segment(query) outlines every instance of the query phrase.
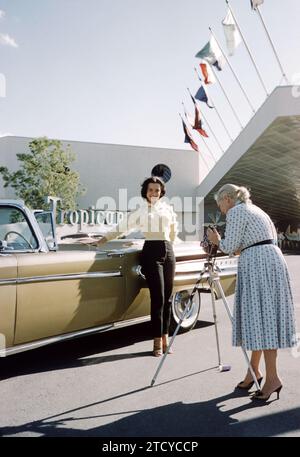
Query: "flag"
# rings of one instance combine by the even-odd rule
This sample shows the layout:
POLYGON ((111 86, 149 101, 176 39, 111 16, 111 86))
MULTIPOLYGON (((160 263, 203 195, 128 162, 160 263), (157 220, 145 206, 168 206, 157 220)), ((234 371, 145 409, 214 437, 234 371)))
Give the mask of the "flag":
POLYGON ((194 130, 195 130, 200 134, 205 137, 208 137, 208 135, 204 129, 202 127, 202 122, 199 108, 197 103, 194 97, 193 97, 191 93, 190 95, 194 104, 195 110, 195 119, 193 123, 191 124, 194 130))
POLYGON ((185 134, 185 138, 184 142, 186 143, 190 143, 191 147, 197 152, 199 152, 199 150, 198 146, 194 141, 191 134, 188 129, 183 119, 182 118, 183 129, 185 134))
POLYGON ((209 104, 209 102, 207 94, 202 84, 195 95, 195 98, 199 100, 200 101, 205 102, 209 108, 215 108, 209 104))
POLYGON ((252 10, 256 10, 259 5, 263 4, 264 0, 250 0, 252 10))
POLYGON ((204 63, 200 63, 199 65, 203 76, 204 78, 204 83, 207 84, 211 84, 215 83, 216 80, 212 70, 209 64, 204 63))
POLYGON ((200 58, 206 61, 210 64, 213 65, 220 71, 222 70, 225 64, 225 60, 221 50, 213 35, 211 37, 208 43, 197 53, 195 57, 200 58))
POLYGON ((237 25, 231 12, 230 8, 229 7, 226 16, 222 22, 229 56, 233 55, 235 50, 241 42, 241 38, 237 25))
POLYGON ((196 101, 195 103, 195 120, 193 128, 194 129, 200 134, 205 137, 208 138, 208 134, 206 132, 202 127, 202 121, 200 117, 200 113, 199 106, 198 108, 196 101))

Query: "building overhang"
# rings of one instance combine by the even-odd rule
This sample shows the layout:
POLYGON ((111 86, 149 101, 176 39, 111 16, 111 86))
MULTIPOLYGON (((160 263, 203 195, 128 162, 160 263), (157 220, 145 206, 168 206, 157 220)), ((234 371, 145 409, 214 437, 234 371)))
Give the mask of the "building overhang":
POLYGON ((206 177, 197 189, 197 195, 205 198, 205 205, 211 208, 214 203, 214 194, 223 184, 230 183, 250 188, 253 202, 268 212, 274 221, 300 221, 300 96, 297 96, 300 88, 293 86, 285 86, 276 88, 253 117, 206 177))

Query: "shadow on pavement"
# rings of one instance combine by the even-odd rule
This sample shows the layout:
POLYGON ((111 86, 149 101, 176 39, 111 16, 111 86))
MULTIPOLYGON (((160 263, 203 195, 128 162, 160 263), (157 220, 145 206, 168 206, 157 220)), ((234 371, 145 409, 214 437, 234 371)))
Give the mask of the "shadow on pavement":
MULTIPOLYGON (((0 359, 0 381, 8 378, 49 371, 65 369, 95 364, 105 363, 114 361, 147 356, 151 354, 152 346, 151 341, 150 322, 144 323, 117 329, 111 331, 83 337, 72 340, 54 344, 0 359), (137 343, 149 340, 149 352, 132 352, 130 347, 137 343), (102 353, 122 348, 126 348, 126 353, 106 355, 102 353), (84 358, 92 355, 95 354, 95 357, 84 358)), ((198 321, 194 328, 195 329, 203 328, 214 324, 212 322, 202 321, 198 321)))
POLYGON ((126 396, 136 394, 149 388, 145 387, 118 396, 87 405, 47 418, 22 425, 1 428, 1 436, 7 436, 26 435, 66 437, 174 437, 251 437, 276 436, 297 430, 300 422, 300 408, 297 408, 270 414, 268 410, 270 403, 258 405, 250 400, 245 404, 245 396, 242 404, 230 409, 222 410, 223 406, 227 407, 226 402, 242 396, 238 393, 232 392, 223 396, 206 401, 192 404, 186 404, 179 402, 155 408, 144 410, 120 411, 113 410, 110 414, 101 414, 101 404, 126 396), (232 416, 249 409, 262 407, 266 409, 266 415, 240 422, 232 416), (81 429, 72 428, 72 422, 77 421, 92 420, 93 425, 97 419, 104 418, 112 418, 110 423, 96 427, 81 429), (94 410, 97 405, 99 406, 99 415, 77 414, 91 406, 94 410), (128 416, 114 421, 114 416, 118 416, 124 413, 128 416))

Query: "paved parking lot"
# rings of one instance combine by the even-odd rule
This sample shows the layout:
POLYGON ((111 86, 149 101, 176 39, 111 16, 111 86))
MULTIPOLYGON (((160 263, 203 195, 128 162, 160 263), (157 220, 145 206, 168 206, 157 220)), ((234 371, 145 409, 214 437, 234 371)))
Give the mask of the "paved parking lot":
MULTIPOLYGON (((203 299, 199 322, 193 331, 176 337, 174 346, 175 354, 168 356, 154 387, 149 387, 159 360, 151 356, 151 342, 147 323, 51 346, 0 360, 1 368, 0 395, 1 399, 0 432, 2 436, 87 436, 110 437, 136 437, 269 436, 300 436, 300 392, 299 387, 300 365, 300 348, 281 350, 279 354, 279 367, 284 386, 279 401, 271 401, 266 404, 254 404, 247 393, 241 395, 234 390, 234 386, 244 377, 245 363, 241 349, 231 347, 231 326, 222 302, 217 302, 222 361, 232 366, 231 371, 220 373, 217 369, 217 356, 211 306, 209 296, 205 295, 203 299)), ((300 256, 287 254, 286 259, 290 269, 299 330, 300 314, 300 285, 298 280, 300 261, 300 256)))

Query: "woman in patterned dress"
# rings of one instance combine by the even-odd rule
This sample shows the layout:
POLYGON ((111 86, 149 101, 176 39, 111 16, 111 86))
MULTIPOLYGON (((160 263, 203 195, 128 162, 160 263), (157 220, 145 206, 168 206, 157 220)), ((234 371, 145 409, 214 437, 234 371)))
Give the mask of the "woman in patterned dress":
MULTIPOLYGON (((208 239, 218 246, 221 251, 229 254, 233 254, 240 251, 233 318, 233 346, 241 346, 252 351, 251 364, 260 384, 262 377, 259 364, 263 351, 266 370, 266 378, 262 390, 253 395, 255 399, 266 401, 274 391, 278 399, 282 384, 277 372, 277 349, 291 347, 296 343, 296 337, 294 311, 289 275, 286 263, 281 251, 277 246, 277 234, 273 223, 268 215, 262 209, 251 203, 249 191, 244 187, 239 187, 232 184, 226 184, 215 194, 215 199, 222 213, 226 215, 226 225, 225 238, 221 239, 219 233, 214 229, 208 229, 208 239)), ((254 383, 249 369, 244 379, 238 384, 237 388, 249 390, 254 383)))

